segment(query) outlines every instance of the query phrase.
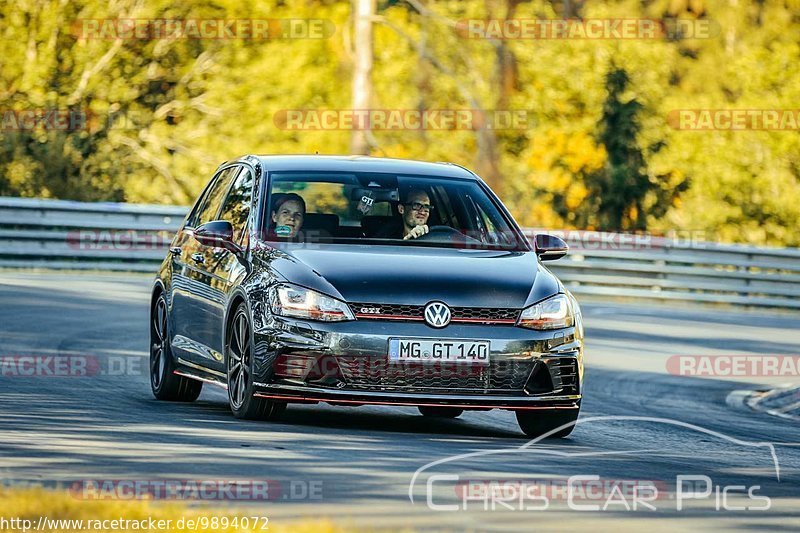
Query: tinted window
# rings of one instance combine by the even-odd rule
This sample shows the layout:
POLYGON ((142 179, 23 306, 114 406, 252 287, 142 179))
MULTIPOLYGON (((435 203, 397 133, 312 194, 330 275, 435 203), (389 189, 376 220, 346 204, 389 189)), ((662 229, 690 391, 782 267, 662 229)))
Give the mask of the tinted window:
POLYGON ((213 180, 205 188, 200 196, 197 200, 192 208, 190 216, 187 218, 186 227, 196 227, 196 222, 205 200, 208 195, 209 189, 213 187, 213 183, 216 183, 217 179, 219 175, 218 175, 211 179, 213 180))
POLYGON ((280 172, 272 174, 270 180, 270 216, 264 217, 268 240, 320 241, 357 244, 368 241, 372 244, 437 246, 521 250, 529 249, 511 222, 501 211, 494 200, 476 181, 429 176, 353 173, 280 172), (435 228, 422 238, 404 239, 410 231, 421 225, 435 228), (274 209, 286 205, 302 214, 295 217, 283 216, 274 209))
POLYGON ((231 180, 239 167, 232 167, 222 171, 208 190, 201 209, 197 214, 193 225, 197 226, 216 219, 216 217, 224 197, 230 185, 231 180))
POLYGON ((242 167, 235 179, 220 212, 219 219, 229 221, 233 225, 234 231, 234 242, 239 243, 243 232, 245 229, 250 211, 253 185, 254 181, 252 172, 247 167, 242 167))

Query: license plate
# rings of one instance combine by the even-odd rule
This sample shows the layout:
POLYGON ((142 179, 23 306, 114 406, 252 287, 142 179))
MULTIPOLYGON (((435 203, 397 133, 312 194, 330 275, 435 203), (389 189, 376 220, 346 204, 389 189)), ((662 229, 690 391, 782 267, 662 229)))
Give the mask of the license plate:
POLYGON ((447 362, 465 363, 481 365, 489 365, 490 341, 416 339, 401 339, 395 338, 389 340, 389 361, 447 362))

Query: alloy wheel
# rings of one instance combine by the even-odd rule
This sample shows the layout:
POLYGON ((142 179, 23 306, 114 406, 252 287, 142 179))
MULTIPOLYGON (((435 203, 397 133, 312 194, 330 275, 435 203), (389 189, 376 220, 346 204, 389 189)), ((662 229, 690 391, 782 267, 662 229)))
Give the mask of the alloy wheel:
POLYGON ((160 389, 164 375, 166 363, 168 337, 167 328, 167 316, 166 303, 162 295, 158 300, 151 321, 151 344, 150 373, 152 385, 154 389, 160 389))
POLYGON ((231 335, 228 348, 228 388, 231 405, 236 409, 241 408, 245 401, 250 377, 251 347, 249 325, 246 313, 240 310, 234 318, 231 330, 231 335))

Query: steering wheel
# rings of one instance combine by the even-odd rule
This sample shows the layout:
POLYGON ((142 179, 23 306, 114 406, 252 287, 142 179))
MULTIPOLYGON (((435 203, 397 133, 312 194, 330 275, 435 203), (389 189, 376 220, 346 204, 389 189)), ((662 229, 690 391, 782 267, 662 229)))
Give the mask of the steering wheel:
POLYGON ((443 225, 439 225, 435 226, 429 226, 429 232, 415 239, 410 239, 410 241, 431 241, 448 242, 460 244, 481 244, 479 240, 472 238, 449 226, 443 225))

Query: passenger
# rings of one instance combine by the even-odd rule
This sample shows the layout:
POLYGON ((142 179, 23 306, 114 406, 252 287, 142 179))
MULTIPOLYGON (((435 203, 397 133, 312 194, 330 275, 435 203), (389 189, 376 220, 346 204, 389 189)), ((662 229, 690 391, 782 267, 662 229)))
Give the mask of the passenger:
POLYGON ((306 210, 305 202, 302 197, 295 193, 278 193, 273 195, 273 205, 271 214, 272 232, 276 237, 291 239, 296 237, 301 229, 304 221, 306 210))
POLYGON ((408 191, 405 202, 401 202, 398 206, 398 211, 400 214, 400 219, 394 221, 377 233, 376 237, 381 238, 393 238, 406 240, 421 237, 429 232, 429 228, 427 224, 433 206, 430 203, 429 195, 422 189, 415 188, 408 191))

